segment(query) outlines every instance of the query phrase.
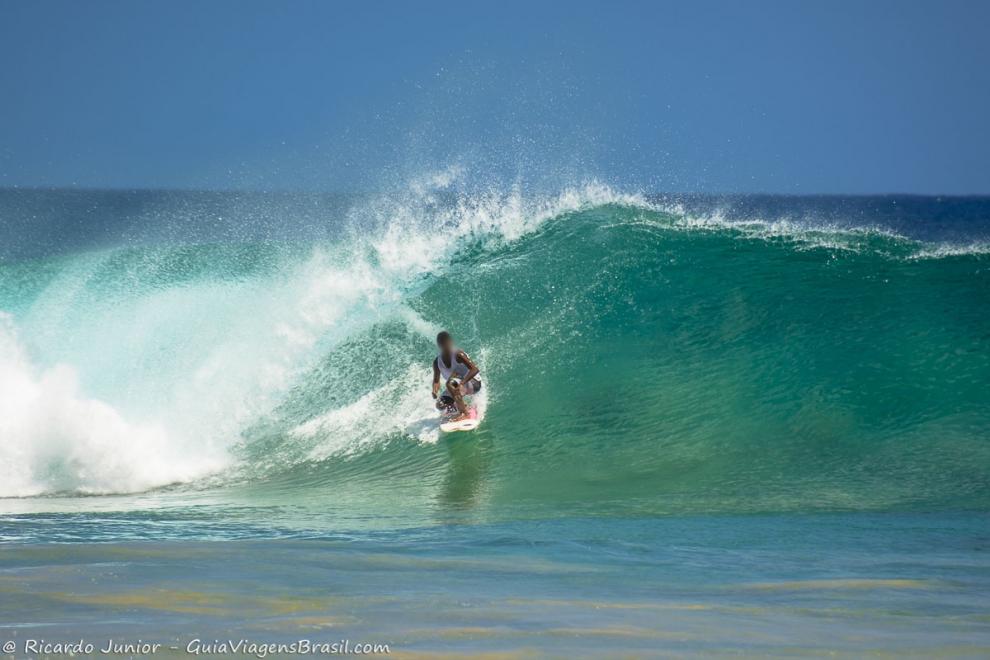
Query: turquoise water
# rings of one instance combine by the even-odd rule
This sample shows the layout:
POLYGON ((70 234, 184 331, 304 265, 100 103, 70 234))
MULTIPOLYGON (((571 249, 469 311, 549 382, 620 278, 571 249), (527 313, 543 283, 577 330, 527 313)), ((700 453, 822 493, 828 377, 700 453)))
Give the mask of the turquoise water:
POLYGON ((990 199, 921 198, 649 197, 591 184, 546 195, 460 190, 441 178, 400 194, 355 198, 298 195, 5 191, 0 196, 0 341, 0 587, 5 594, 0 634, 175 639, 236 633, 283 640, 299 635, 386 641, 401 652, 608 654, 899 652, 977 657, 990 651, 987 599, 990 487, 990 199), (474 434, 438 435, 429 392, 432 336, 448 328, 482 367, 486 384, 486 421, 474 434))

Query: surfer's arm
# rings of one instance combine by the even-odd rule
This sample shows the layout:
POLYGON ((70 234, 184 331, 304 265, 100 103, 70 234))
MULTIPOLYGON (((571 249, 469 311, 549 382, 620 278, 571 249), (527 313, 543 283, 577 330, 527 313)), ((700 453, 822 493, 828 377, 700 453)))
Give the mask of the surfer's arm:
POLYGON ((437 398, 440 386, 440 372, 435 358, 432 364, 433 370, 432 395, 434 399, 437 398))
POLYGON ((468 371, 463 380, 466 382, 471 380, 477 376, 480 372, 478 368, 468 356, 463 351, 459 351, 457 356, 458 361, 468 366, 468 371))

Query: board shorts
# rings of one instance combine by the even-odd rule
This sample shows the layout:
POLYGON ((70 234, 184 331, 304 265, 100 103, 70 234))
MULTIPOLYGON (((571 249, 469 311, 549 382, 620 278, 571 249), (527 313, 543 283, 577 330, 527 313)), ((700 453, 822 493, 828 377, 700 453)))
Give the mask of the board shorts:
MULTIPOLYGON (((465 384, 463 396, 468 396, 479 393, 482 388, 482 384, 480 380, 474 379, 465 384)), ((438 401, 447 408, 455 408, 454 398, 449 393, 444 393, 438 397, 438 401)))

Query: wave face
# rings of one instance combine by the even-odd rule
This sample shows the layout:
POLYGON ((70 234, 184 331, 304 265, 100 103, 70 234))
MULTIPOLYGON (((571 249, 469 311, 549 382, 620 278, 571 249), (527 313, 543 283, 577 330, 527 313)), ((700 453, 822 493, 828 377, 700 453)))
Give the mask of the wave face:
POLYGON ((0 265, 0 497, 149 492, 227 492, 257 502, 303 502, 376 514, 449 505, 499 516, 561 514, 986 508, 990 502, 990 262, 986 245, 990 201, 883 198, 646 199, 593 184, 530 199, 519 193, 462 193, 439 175, 400 195, 361 199, 167 194, 34 192, 0 195, 0 222, 11 237, 0 265), (482 365, 488 392, 486 424, 471 436, 438 439, 428 391, 433 334, 447 327, 482 365), (50 209, 34 224, 25 219, 30 208, 50 209))

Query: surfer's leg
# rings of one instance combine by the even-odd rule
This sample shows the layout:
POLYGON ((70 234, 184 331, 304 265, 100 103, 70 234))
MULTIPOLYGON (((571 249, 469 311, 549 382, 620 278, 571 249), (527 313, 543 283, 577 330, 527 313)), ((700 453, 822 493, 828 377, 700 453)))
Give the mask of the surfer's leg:
POLYGON ((457 410, 455 404, 454 399, 450 394, 444 393, 437 399, 436 406, 438 410, 447 415, 455 413, 457 410))
POLYGON ((469 417, 468 409, 463 399, 461 389, 456 383, 452 383, 449 379, 447 385, 447 391, 452 397, 458 413, 457 417, 453 421, 458 421, 469 417))

